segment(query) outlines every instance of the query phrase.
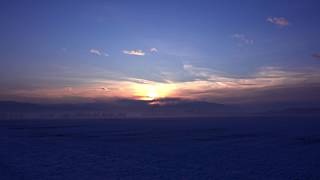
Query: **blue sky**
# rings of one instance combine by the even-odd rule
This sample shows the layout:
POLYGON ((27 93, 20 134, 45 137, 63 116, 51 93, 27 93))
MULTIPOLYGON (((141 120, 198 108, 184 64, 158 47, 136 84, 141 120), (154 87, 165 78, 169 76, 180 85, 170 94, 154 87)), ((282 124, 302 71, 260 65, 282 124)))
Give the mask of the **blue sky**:
MULTIPOLYGON (((212 77, 218 77, 220 83, 236 82, 240 79, 245 80, 257 79, 259 74, 281 72, 283 76, 303 73, 306 79, 300 80, 304 82, 311 80, 313 85, 318 73, 320 59, 317 55, 320 51, 320 14, 318 10, 320 3, 315 0, 297 1, 291 0, 267 1, 209 1, 205 0, 197 1, 126 1, 116 0, 72 1, 12 1, 6 0, 1 2, 0 57, 0 80, 2 91, 5 97, 27 96, 47 96, 42 92, 55 91, 57 95, 66 89, 88 89, 111 86, 118 86, 122 83, 149 81, 147 84, 167 83, 176 85, 175 91, 187 90, 186 84, 193 82, 197 84, 202 81, 207 82, 210 90, 213 83, 218 82, 212 77)), ((300 84, 297 80, 290 76, 290 80, 294 80, 295 84, 300 84)), ((260 87, 262 82, 253 82, 260 87)), ((84 92, 72 94, 82 96, 84 92)), ((181 93, 172 93, 181 97, 181 93)), ((211 97, 216 95, 205 94, 211 97)), ((233 89, 237 89, 235 84, 233 89)))

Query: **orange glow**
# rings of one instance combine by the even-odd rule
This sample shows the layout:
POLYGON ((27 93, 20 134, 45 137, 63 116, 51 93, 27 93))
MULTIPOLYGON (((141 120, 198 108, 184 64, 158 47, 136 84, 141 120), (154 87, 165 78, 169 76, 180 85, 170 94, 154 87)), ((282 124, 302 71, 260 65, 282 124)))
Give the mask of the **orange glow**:
POLYGON ((135 84, 133 88, 134 90, 134 95, 139 98, 137 99, 144 100, 153 100, 170 96, 170 94, 175 90, 174 85, 170 84, 165 84, 155 83, 153 84, 135 84))
POLYGON ((156 90, 157 89, 151 88, 147 94, 147 98, 149 98, 151 100, 157 99, 159 96, 159 95, 156 90))
POLYGON ((289 86, 301 83, 307 80, 311 83, 317 82, 320 77, 318 70, 309 69, 310 73, 287 71, 271 67, 266 67, 261 69, 255 74, 247 78, 234 78, 221 75, 211 74, 201 74, 201 68, 198 73, 193 70, 193 73, 197 73, 201 75, 207 75, 206 79, 197 79, 188 81, 178 82, 167 80, 163 82, 159 82, 142 79, 133 78, 129 78, 125 80, 96 80, 87 84, 69 87, 53 88, 21 89, 5 94, 9 97, 14 97, 36 99, 41 99, 64 100, 68 101, 68 96, 71 101, 74 99, 95 100, 99 98, 104 99, 120 98, 142 100, 149 101, 167 98, 176 98, 194 100, 204 99, 208 100, 216 100, 233 97, 238 97, 249 93, 259 89, 270 88, 281 86, 289 86))

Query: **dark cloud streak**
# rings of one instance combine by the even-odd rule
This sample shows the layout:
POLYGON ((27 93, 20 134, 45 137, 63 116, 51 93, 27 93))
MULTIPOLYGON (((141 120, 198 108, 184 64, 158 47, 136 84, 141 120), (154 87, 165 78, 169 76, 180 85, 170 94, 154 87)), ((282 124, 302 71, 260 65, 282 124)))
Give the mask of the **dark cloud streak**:
POLYGON ((316 59, 320 59, 320 53, 316 53, 312 54, 312 57, 316 59))

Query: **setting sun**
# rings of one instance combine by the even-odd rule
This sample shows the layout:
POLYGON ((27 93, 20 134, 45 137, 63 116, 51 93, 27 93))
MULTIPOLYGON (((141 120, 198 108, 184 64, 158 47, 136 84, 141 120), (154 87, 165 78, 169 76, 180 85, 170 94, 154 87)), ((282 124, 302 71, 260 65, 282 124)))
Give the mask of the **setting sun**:
POLYGON ((169 97, 172 93, 174 90, 174 86, 170 84, 138 84, 134 86, 134 94, 138 99, 143 100, 155 100, 161 98, 169 97))
POLYGON ((158 98, 159 96, 159 95, 156 90, 157 89, 151 88, 147 94, 146 98, 148 98, 150 100, 154 100, 158 98))

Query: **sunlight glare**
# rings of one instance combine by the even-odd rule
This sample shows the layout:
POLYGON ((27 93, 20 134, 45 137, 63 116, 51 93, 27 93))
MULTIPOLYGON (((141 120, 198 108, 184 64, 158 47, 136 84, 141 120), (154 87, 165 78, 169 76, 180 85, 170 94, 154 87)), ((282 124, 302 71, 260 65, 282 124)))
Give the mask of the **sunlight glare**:
POLYGON ((135 96, 139 98, 137 99, 144 100, 148 100, 146 101, 154 100, 162 98, 166 98, 166 97, 170 96, 170 94, 174 89, 174 87, 172 85, 168 84, 139 84, 134 88, 135 90, 135 96))

